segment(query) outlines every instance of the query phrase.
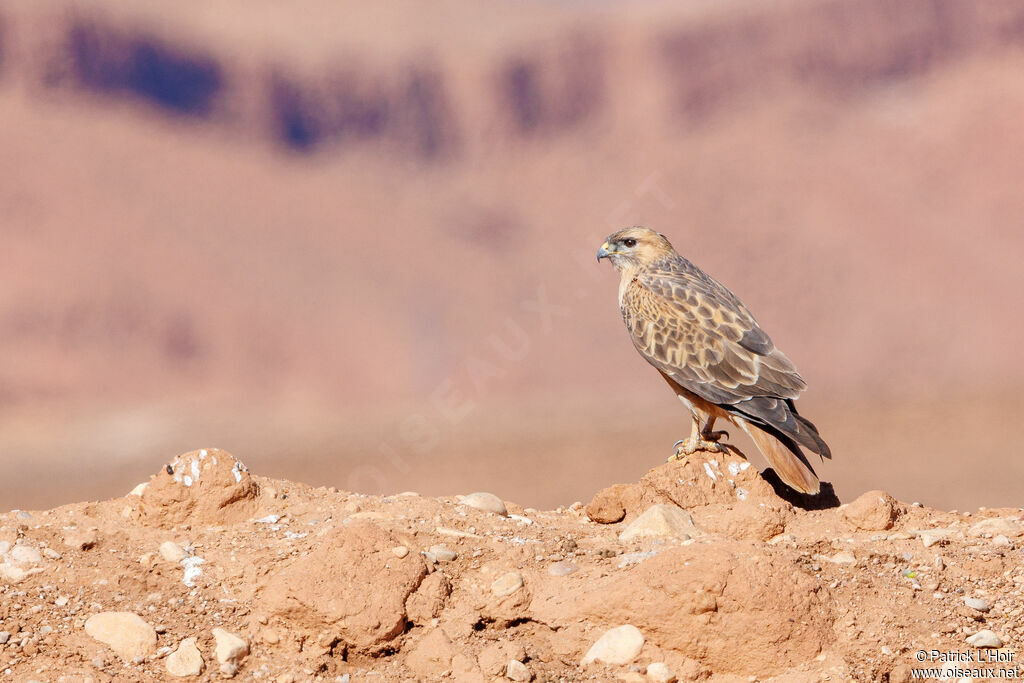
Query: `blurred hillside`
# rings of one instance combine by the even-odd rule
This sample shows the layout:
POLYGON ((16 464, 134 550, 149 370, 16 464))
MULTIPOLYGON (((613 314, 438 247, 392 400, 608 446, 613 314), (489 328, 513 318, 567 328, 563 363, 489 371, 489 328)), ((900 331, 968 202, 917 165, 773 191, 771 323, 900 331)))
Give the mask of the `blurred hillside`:
POLYGON ((1015 342, 1024 333, 1023 192, 1024 6, 1014 2, 815 0, 780 3, 632 3, 589 9, 570 3, 389 3, 381 6, 311 2, 72 3, 49 1, 0 6, 0 240, 0 508, 111 496, 152 471, 154 462, 205 444, 253 454, 266 474, 375 492, 443 493, 488 487, 530 505, 561 505, 656 464, 688 427, 681 408, 629 344, 616 309, 617 276, 592 258, 604 235, 625 224, 650 224, 742 298, 811 384, 803 404, 837 454, 821 471, 845 497, 873 487, 941 506, 1016 504, 1021 464, 1014 426, 1024 371, 1015 342))

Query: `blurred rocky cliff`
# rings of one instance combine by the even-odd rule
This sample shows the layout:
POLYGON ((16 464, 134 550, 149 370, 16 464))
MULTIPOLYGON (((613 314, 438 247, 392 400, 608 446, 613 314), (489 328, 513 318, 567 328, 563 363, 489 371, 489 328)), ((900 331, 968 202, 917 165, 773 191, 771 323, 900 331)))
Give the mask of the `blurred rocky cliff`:
MULTIPOLYGON (((604 484, 625 464, 640 472, 686 429, 679 407, 629 346, 615 308, 616 276, 592 263, 602 236, 626 223, 646 223, 666 233, 680 250, 737 292, 811 383, 805 405, 838 448, 832 475, 855 491, 884 486, 907 498, 938 495, 958 467, 932 467, 972 446, 1004 458, 1011 433, 997 415, 1017 409, 1024 370, 1013 341, 1023 333, 1020 215, 1024 215, 1022 143, 1024 8, 1013 2, 810 0, 779 3, 631 3, 586 9, 569 3, 388 3, 382 6, 255 2, 151 4, 49 1, 0 6, 0 239, 0 443, 0 504, 17 505, 17 491, 50 471, 54 486, 122 486, 153 466, 133 459, 146 447, 154 458, 212 441, 275 462, 270 474, 325 481, 348 477, 370 460, 369 487, 384 490, 496 451, 520 467, 483 462, 464 475, 522 478, 512 496, 531 501, 530 458, 560 462, 538 504, 560 503, 566 475, 590 461, 604 484), (301 453, 280 450, 305 438, 301 453)), ((931 501, 952 506, 974 500, 964 491, 931 501)))

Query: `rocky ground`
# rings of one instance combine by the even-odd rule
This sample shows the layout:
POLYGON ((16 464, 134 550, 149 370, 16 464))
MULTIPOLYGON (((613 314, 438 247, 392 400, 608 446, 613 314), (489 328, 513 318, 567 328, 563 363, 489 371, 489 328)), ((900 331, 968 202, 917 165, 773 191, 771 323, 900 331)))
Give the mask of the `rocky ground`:
POLYGON ((699 454, 652 469, 640 482, 603 489, 592 501, 550 511, 526 509, 488 493, 427 499, 414 493, 374 497, 254 476, 226 451, 211 449, 183 454, 126 497, 41 511, 11 511, 0 518, 0 679, 22 681, 214 679, 220 677, 276 681, 337 680, 518 680, 727 681, 910 680, 913 667, 957 666, 1008 670, 1016 667, 1014 648, 1022 636, 1022 509, 941 512, 900 502, 877 490, 841 506, 826 490, 818 501, 786 499, 738 454, 699 454))

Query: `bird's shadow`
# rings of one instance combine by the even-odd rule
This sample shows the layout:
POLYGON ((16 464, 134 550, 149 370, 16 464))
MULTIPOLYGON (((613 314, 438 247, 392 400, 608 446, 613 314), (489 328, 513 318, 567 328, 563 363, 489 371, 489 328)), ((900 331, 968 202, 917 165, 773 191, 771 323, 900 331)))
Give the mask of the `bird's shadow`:
MULTIPOLYGON (((831 483, 822 481, 819 493, 815 495, 805 494, 795 491, 783 482, 770 466, 760 473, 762 478, 770 484, 777 495, 796 507, 809 511, 830 509, 838 507, 841 503, 837 496, 831 483)), ((728 452, 747 460, 747 456, 737 446, 727 443, 722 443, 728 452)))
POLYGON ((820 492, 815 495, 806 494, 795 491, 783 483, 775 471, 771 468, 767 468, 761 474, 762 478, 770 484, 777 495, 796 507, 809 511, 836 508, 841 504, 830 482, 822 481, 820 492))

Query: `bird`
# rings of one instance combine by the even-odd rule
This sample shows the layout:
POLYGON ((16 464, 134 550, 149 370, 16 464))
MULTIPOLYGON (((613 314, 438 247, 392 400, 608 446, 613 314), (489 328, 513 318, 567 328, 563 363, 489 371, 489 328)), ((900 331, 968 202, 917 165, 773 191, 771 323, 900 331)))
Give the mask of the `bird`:
POLYGON ((823 458, 831 458, 831 451, 813 423, 798 413, 795 401, 808 386, 787 356, 779 350, 737 296, 676 251, 664 234, 636 225, 610 234, 597 252, 597 260, 608 259, 621 276, 618 297, 622 318, 639 354, 658 371, 693 416, 690 437, 677 441, 669 461, 682 459, 698 451, 727 452, 720 440, 729 436, 727 431, 713 431, 716 420, 722 419, 745 430, 784 484, 801 493, 819 494, 821 484, 802 448, 823 458))

